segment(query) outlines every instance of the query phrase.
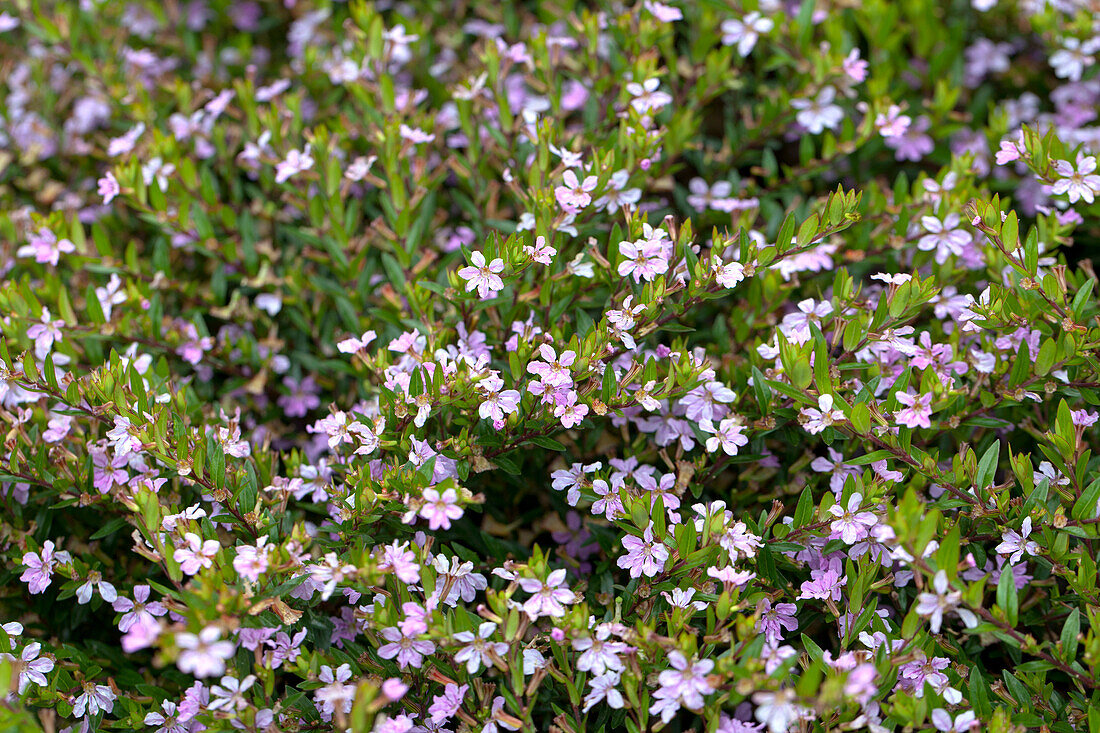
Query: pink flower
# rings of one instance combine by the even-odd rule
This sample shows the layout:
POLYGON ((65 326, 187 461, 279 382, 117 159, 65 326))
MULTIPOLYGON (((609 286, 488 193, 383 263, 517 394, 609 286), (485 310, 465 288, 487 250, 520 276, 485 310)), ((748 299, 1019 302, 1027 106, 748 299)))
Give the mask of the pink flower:
POLYGON ((802 345, 808 342, 812 336, 811 324, 821 326, 823 319, 831 314, 834 310, 831 301, 815 301, 812 297, 798 302, 796 311, 786 314, 779 327, 785 337, 794 344, 802 345))
POLYGON ((396 540, 390 545, 386 545, 382 550, 382 557, 379 564, 379 568, 393 573, 403 582, 412 584, 418 582, 420 577, 420 567, 416 560, 416 555, 408 549, 410 543, 406 542, 400 543, 396 540))
POLYGON ((277 403, 283 410, 286 417, 304 417, 312 410, 320 406, 320 399, 317 394, 319 390, 312 376, 306 376, 300 381, 287 377, 283 379, 284 386, 288 389, 289 393, 278 398, 277 403))
POLYGON ((619 251, 622 258, 617 268, 620 276, 624 277, 633 276, 635 282, 651 281, 668 270, 668 262, 665 256, 663 243, 659 240, 639 240, 635 242, 622 241, 619 245, 619 251))
POLYGON ((860 58, 860 50, 857 48, 853 48, 846 57, 842 64, 842 69, 852 82, 857 83, 861 83, 866 79, 869 67, 868 62, 860 58))
POLYGON ((790 106, 798 111, 796 116, 797 122, 811 134, 819 134, 826 129, 836 129, 844 118, 843 110, 833 103, 836 97, 836 90, 830 86, 823 87, 814 99, 797 98, 791 100, 790 106))
POLYGON ((287 154, 285 159, 277 164, 275 180, 278 183, 282 183, 298 173, 312 168, 314 164, 314 160, 310 153, 308 144, 301 151, 297 150, 290 150, 287 154))
POLYGON ((108 713, 113 710, 113 702, 116 697, 111 688, 105 685, 99 685, 86 681, 83 685, 83 692, 73 702, 73 716, 79 718, 92 717, 101 712, 108 713))
POLYGON ((587 405, 577 402, 577 394, 571 390, 567 395, 564 401, 558 404, 554 411, 554 415, 560 419, 563 427, 567 428, 571 428, 580 423, 588 413, 589 409, 587 405))
POLYGON ((160 624, 151 617, 145 618, 140 618, 132 624, 122 637, 121 644, 122 650, 128 654, 151 647, 161 633, 160 624))
POLYGON ((102 575, 97 571, 91 571, 88 576, 86 582, 79 586, 75 594, 79 604, 86 604, 90 601, 94 590, 98 590, 103 600, 109 603, 113 602, 118 598, 116 590, 112 584, 102 578, 102 575))
POLYGON ((108 171, 105 176, 97 180, 97 193, 103 197, 103 204, 108 205, 121 191, 119 183, 112 172, 108 171))
POLYGON ((818 409, 810 408, 802 408, 800 412, 804 427, 810 434, 817 434, 836 423, 845 420, 843 411, 833 409, 834 399, 831 394, 826 393, 818 396, 818 409))
POLYGON ((631 105, 639 114, 647 114, 653 111, 658 111, 672 102, 672 97, 668 94, 659 90, 660 82, 658 78, 650 78, 641 83, 634 82, 627 84, 626 91, 632 96, 631 105))
POLYGON ((500 390, 504 383, 497 375, 492 375, 479 383, 478 387, 484 391, 484 400, 479 406, 479 416, 484 419, 491 419, 495 423, 504 421, 506 415, 512 414, 518 411, 521 395, 517 390, 500 390))
POLYGON ((936 250, 935 259, 938 264, 943 264, 950 255, 960 256, 964 253, 964 249, 971 239, 970 235, 962 229, 957 228, 960 222, 960 216, 955 213, 950 213, 942 221, 934 216, 922 216, 921 221, 922 225, 928 233, 918 241, 918 248, 922 251, 936 250))
POLYGON ((557 250, 548 244, 544 236, 538 236, 534 245, 524 245, 523 250, 532 260, 541 264, 548 266, 552 264, 552 258, 557 254, 557 250))
POLYGON ((35 341, 36 355, 42 358, 49 352, 55 342, 62 339, 61 327, 65 325, 65 321, 60 319, 54 320, 49 310, 43 306, 40 323, 32 324, 27 330, 27 336, 35 341))
POLYGON ((827 599, 837 602, 841 599, 841 589, 847 582, 847 578, 840 575, 836 570, 830 569, 826 570, 811 570, 811 580, 803 582, 801 586, 801 592, 797 599, 827 599))
POLYGON ((910 395, 906 393, 899 392, 894 394, 900 404, 908 406, 904 409, 895 411, 894 416, 900 425, 911 428, 931 428, 930 417, 932 413, 931 403, 933 398, 931 394, 910 395))
POLYGON ((464 512, 458 504, 458 497, 454 489, 447 489, 441 494, 436 488, 428 488, 423 491, 424 503, 420 510, 420 516, 429 521, 429 529, 434 530, 442 529, 447 531, 451 526, 452 520, 456 520, 462 517, 464 512))
POLYGON ((1021 155, 1021 150, 1016 142, 1009 140, 1002 140, 1000 143, 1000 149, 995 156, 996 163, 999 165, 1005 165, 1020 159, 1021 155))
POLYGON ((555 188, 555 197, 562 209, 568 212, 574 212, 589 205, 592 200, 590 193, 596 188, 598 181, 596 176, 587 176, 581 183, 573 169, 565 170, 563 177, 563 185, 555 188))
POLYGON ((353 678, 350 665, 342 664, 334 671, 329 665, 322 665, 319 675, 319 680, 328 684, 315 692, 315 701, 320 703, 319 708, 322 717, 326 720, 330 720, 338 708, 345 714, 350 713, 354 702, 356 687, 352 684, 344 684, 353 678))
POLYGON ((897 105, 891 105, 888 109, 886 113, 881 113, 877 116, 875 124, 883 138, 891 138, 903 136, 911 123, 911 119, 908 115, 901 114, 901 108, 897 105))
POLYGON ((969 629, 977 625, 977 618, 970 610, 959 608, 962 598, 962 592, 949 589, 949 583, 944 570, 939 570, 934 577, 932 587, 932 592, 924 592, 917 595, 916 613, 921 616, 930 618, 930 628, 933 633, 939 633, 944 614, 954 611, 969 629))
POLYGON ((264 546, 269 538, 265 537, 260 537, 256 545, 243 545, 236 548, 236 555, 233 561, 233 566, 240 576, 253 583, 258 582, 260 575, 268 569, 268 548, 264 546))
POLYGON ((654 695, 656 701, 649 711, 654 714, 659 714, 665 723, 670 722, 681 706, 694 710, 700 710, 704 704, 703 697, 716 691, 707 678, 714 667, 714 662, 710 660, 689 661, 680 651, 676 650, 669 654, 669 662, 672 667, 660 673, 658 680, 660 687, 654 695))
POLYGON ((771 19, 763 17, 759 12, 752 12, 745 15, 743 19, 727 19, 721 23, 722 41, 723 45, 730 46, 737 45, 738 54, 742 57, 747 57, 752 51, 760 37, 770 32, 774 28, 774 23, 771 19))
POLYGON ((830 474, 830 489, 835 493, 840 493, 848 476, 859 473, 859 468, 845 464, 843 455, 830 447, 828 450, 829 458, 821 457, 816 457, 810 465, 811 469, 816 472, 830 474))
POLYGON ((20 257, 34 257, 36 262, 56 266, 61 253, 71 253, 75 251, 75 245, 67 239, 58 240, 55 234, 47 228, 43 227, 29 237, 29 244, 19 248, 16 254, 20 257))
POLYGON ((509 646, 506 642, 492 642, 488 641, 497 629, 497 624, 488 621, 480 623, 476 634, 471 631, 458 632, 453 636, 454 640, 465 645, 454 657, 456 663, 465 663, 468 673, 472 675, 476 673, 483 664, 487 669, 494 666, 492 655, 502 657, 508 652, 509 646))
POLYGON ((571 385, 573 381, 570 369, 576 358, 576 353, 571 350, 562 351, 560 358, 549 344, 542 344, 539 348, 539 355, 544 361, 533 360, 526 366, 527 372, 540 377, 545 384, 553 386, 571 385))
POLYGON ((173 559, 180 564, 181 570, 188 575, 194 575, 202 568, 212 567, 213 560, 220 548, 220 543, 214 539, 203 541, 199 535, 193 532, 187 532, 184 537, 187 547, 176 549, 173 554, 173 559))
POLYGON ((657 2, 654 0, 645 0, 644 7, 648 11, 658 20, 666 23, 683 19, 682 11, 676 7, 657 2))
POLYGON ((558 618, 565 614, 564 606, 576 602, 576 595, 565 585, 566 569, 559 569, 551 572, 545 581, 537 579, 523 578, 518 580, 520 587, 525 591, 534 595, 524 603, 524 609, 533 620, 543 616, 558 618))
POLYGON ((951 716, 945 709, 937 708, 931 712, 931 719, 937 731, 944 733, 970 733, 976 725, 980 728, 982 724, 978 721, 974 711, 968 710, 961 713, 952 720, 951 716))
POLYGON ((485 257, 481 252, 476 251, 471 254, 472 265, 463 268, 458 271, 458 276, 467 281, 466 286, 466 292, 477 290, 480 298, 485 299, 505 288, 500 274, 504 269, 504 262, 500 257, 487 264, 485 257))
MULTIPOLYGON (((16 667, 19 671, 18 682, 18 691, 21 696, 32 683, 41 686, 47 686, 49 683, 45 675, 54 669, 55 665, 54 661, 48 657, 40 657, 41 646, 40 642, 32 642, 25 647, 20 654, 19 663, 16 667)), ((11 662, 15 661, 14 655, 3 653, 0 657, 11 662)))
POLYGON ((592 678, 589 683, 591 690, 584 700, 583 712, 587 713, 591 708, 605 701, 610 708, 617 709, 623 708, 625 703, 621 693, 617 688, 621 675, 617 672, 607 672, 601 675, 592 678))
POLYGON ((177 660, 177 665, 180 670, 201 678, 219 676, 225 673, 225 661, 231 658, 235 652, 235 645, 230 641, 220 639, 221 632, 216 626, 207 626, 197 635, 186 632, 176 634, 176 645, 182 650, 177 660))
POLYGON ((1083 409, 1071 411, 1072 423, 1078 427, 1089 427, 1096 423, 1098 418, 1100 418, 1100 414, 1083 409))
POLYGON ((1002 542, 994 549, 997 553, 1008 556, 1008 562, 1013 565, 1019 562, 1025 554, 1034 556, 1041 552, 1041 548, 1036 542, 1027 539, 1032 531, 1032 517, 1026 517, 1023 521, 1020 533, 1010 529, 1005 530, 1002 535, 1002 542))
POLYGON ((797 607, 792 603, 779 603, 773 606, 770 599, 765 598, 761 602, 758 609, 759 615, 756 630, 764 634, 766 641, 770 644, 776 644, 784 638, 784 630, 793 631, 798 630, 798 622, 796 617, 797 607))
POLYGON ((619 557, 617 561, 618 566, 629 570, 630 577, 635 578, 642 576, 653 577, 660 572, 669 556, 669 552, 663 543, 655 541, 651 525, 645 529, 641 538, 630 535, 624 536, 622 543, 628 554, 619 557))
POLYGON ((368 330, 362 334, 360 338, 352 337, 340 341, 337 345, 338 350, 342 353, 354 353, 365 350, 369 344, 375 340, 376 334, 374 330, 368 330))

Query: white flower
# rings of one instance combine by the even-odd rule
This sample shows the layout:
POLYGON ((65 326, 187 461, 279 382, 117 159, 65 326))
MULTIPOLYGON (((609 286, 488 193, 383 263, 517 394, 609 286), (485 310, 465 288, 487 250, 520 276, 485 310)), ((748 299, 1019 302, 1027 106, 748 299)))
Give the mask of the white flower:
POLYGON ((1094 202, 1096 194, 1100 193, 1100 176, 1094 174, 1097 168, 1097 162, 1095 156, 1086 156, 1083 152, 1079 152, 1076 158, 1076 169, 1070 161, 1062 160, 1053 161, 1053 168, 1061 177, 1053 185, 1051 191, 1056 194, 1067 194, 1070 203, 1076 203, 1080 198, 1090 204, 1094 202))
POLYGON ((777 692, 763 691, 755 693, 752 698, 757 707, 754 713, 756 720, 766 725, 769 733, 787 733, 791 726, 801 718, 803 713, 802 707, 794 703, 796 693, 790 689, 784 689, 777 692))
POLYGON ((816 98, 812 100, 801 98, 791 100, 790 105, 800 112, 795 116, 799 124, 812 134, 818 134, 827 129, 836 129, 844 117, 842 109, 833 103, 836 96, 836 90, 830 86, 825 86, 818 94, 816 98))
POLYGON ((722 22, 721 29, 723 34, 722 43, 727 46, 736 45, 739 54, 743 57, 747 57, 752 51, 760 36, 768 33, 773 29, 774 23, 771 19, 763 17, 759 12, 750 12, 742 20, 728 19, 722 22))
POLYGON ((921 616, 928 617, 930 621, 930 628, 933 633, 939 633, 942 624, 943 616, 949 612, 955 612, 969 629, 977 625, 977 618, 970 610, 958 608, 962 597, 961 591, 948 591, 949 586, 945 571, 941 569, 935 575, 933 581, 933 592, 920 593, 917 598, 916 612, 921 616))

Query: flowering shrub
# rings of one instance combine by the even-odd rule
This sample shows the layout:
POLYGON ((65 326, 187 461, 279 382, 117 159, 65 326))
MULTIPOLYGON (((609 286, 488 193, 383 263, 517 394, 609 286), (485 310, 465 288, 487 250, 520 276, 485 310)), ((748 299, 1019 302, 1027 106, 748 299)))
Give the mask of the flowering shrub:
POLYGON ((1099 237, 1100 32, 1089 3, 1070 0, 685 3, 347 3, 334 0, 16 3, 0 13, 4 103, 0 128, 0 383, 3 592, 0 725, 4 730, 307 731, 549 731, 1100 730, 1100 592, 1098 588, 1100 308, 1088 253, 1099 237))

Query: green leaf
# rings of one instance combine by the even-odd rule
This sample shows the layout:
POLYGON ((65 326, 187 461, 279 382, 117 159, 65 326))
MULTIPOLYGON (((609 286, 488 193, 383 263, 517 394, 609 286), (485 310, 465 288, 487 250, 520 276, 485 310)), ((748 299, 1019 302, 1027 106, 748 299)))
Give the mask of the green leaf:
POLYGON ((990 689, 987 681, 976 665, 971 667, 968 687, 969 693, 969 701, 979 720, 987 720, 992 713, 992 706, 990 702, 990 689))
POLYGON ((118 517, 110 521, 91 535, 90 540, 98 540, 112 535, 127 525, 128 523, 125 518, 118 517))
POLYGON ((813 497, 811 489, 807 486, 801 494, 795 512, 793 525, 795 528, 804 526, 809 523, 813 516, 815 508, 813 497))
POLYGON ((1074 609, 1067 617, 1064 623, 1060 634, 1061 656, 1064 661, 1069 662, 1075 659, 1078 647, 1078 636, 1080 632, 1080 614, 1078 609, 1074 609))
POLYGON ((789 213, 784 220, 779 230, 776 241, 776 245, 777 251, 781 253, 791 248, 793 239, 795 235, 796 225, 795 218, 793 213, 789 213))
POLYGON ((871 418, 868 405, 864 402, 860 402, 853 405, 849 419, 857 433, 864 435, 869 434, 871 427, 871 418))
POLYGON ((560 452, 565 450, 567 448, 562 443, 547 436, 533 436, 529 442, 545 449, 560 452))
POLYGON ((1100 500, 1100 476, 1091 482, 1082 493, 1078 500, 1075 502, 1071 511, 1071 516, 1075 519, 1080 521, 1096 518, 1097 501, 1100 500))
POLYGON ((1009 626, 1014 627, 1018 624, 1018 594, 1015 583, 1015 574, 1011 572, 1002 572, 997 587, 997 604, 1005 614, 1005 620, 1009 626))
POLYGON ((766 379, 759 369, 753 366, 751 370, 752 372, 754 393, 763 415, 767 415, 770 411, 771 399, 771 391, 768 386, 766 379))
POLYGON ((610 405, 615 397, 618 385, 612 368, 606 368, 604 372, 601 389, 601 399, 605 404, 610 405))
POLYGON ((1081 322, 1084 316, 1084 312, 1090 301, 1089 299, 1096 282, 1095 278, 1090 278, 1078 291, 1075 295, 1072 306, 1074 321, 1081 322))
POLYGON ((1035 373, 1040 376, 1044 376, 1049 373, 1056 359, 1057 348, 1056 343, 1053 339, 1048 337, 1041 345, 1035 364, 1035 373))
POLYGON ((983 490, 992 485, 999 460, 1000 442, 998 439, 986 450, 979 462, 976 478, 976 486, 979 490, 983 490))

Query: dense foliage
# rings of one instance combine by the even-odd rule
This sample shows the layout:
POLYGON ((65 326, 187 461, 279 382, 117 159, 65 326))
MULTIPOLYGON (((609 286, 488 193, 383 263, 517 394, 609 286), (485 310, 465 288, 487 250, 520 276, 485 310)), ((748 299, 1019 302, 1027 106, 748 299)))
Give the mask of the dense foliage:
POLYGON ((0 389, 3 588, 0 727, 5 730, 480 731, 1100 731, 1100 601, 1095 550, 1100 539, 1100 303, 1088 250, 1100 241, 1098 9, 1084 0, 869 0, 480 3, 447 2, 10 0, 0 5, 0 389))

